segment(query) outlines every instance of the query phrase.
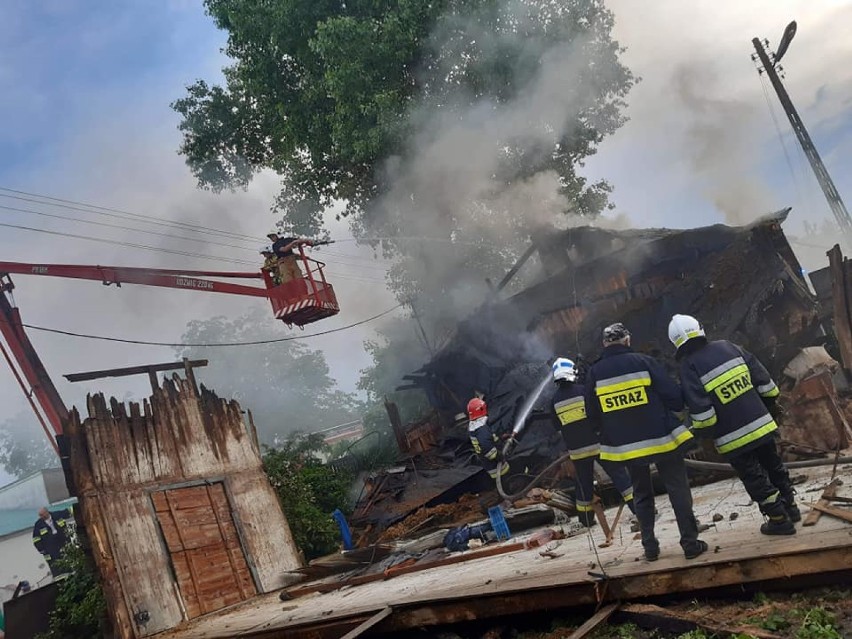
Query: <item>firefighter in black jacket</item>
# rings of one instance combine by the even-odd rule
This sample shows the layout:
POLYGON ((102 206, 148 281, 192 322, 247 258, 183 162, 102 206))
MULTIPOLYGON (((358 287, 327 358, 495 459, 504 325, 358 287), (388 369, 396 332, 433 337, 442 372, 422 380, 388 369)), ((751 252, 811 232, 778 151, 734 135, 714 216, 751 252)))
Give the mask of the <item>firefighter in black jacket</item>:
POLYGON ((41 508, 33 529, 33 542, 36 550, 42 554, 48 565, 54 578, 65 571, 56 567, 56 561, 61 557, 62 551, 69 538, 68 524, 73 519, 70 511, 65 509, 52 513, 45 508, 41 508))
POLYGON ((469 401, 467 408, 469 423, 468 429, 471 443, 476 454, 480 457, 481 463, 492 479, 497 479, 499 473, 501 477, 509 471, 509 463, 500 464, 503 460, 502 455, 498 447, 499 439, 493 432, 488 422, 487 406, 484 400, 475 397, 469 401))
POLYGON ((707 544, 698 539, 698 525, 692 509, 692 498, 683 458, 685 449, 692 443, 692 435, 672 413, 683 410, 683 397, 678 384, 669 378, 661 364, 652 358, 632 351, 630 347, 630 332, 618 322, 603 329, 603 355, 591 366, 586 379, 587 392, 586 405, 589 419, 599 427, 601 438, 601 460, 628 464, 633 482, 635 511, 639 522, 645 558, 650 561, 658 560, 660 549, 654 531, 655 508, 650 463, 654 464, 666 488, 676 519, 680 535, 680 544, 687 559, 695 558, 707 550, 707 544))
POLYGON ((792 484, 775 443, 777 427, 772 415, 779 390, 764 366, 750 353, 730 342, 723 340, 708 342, 703 329, 695 318, 685 315, 674 315, 669 326, 669 338, 677 349, 681 381, 691 417, 694 433, 713 437, 716 449, 736 471, 751 498, 755 501, 768 521, 761 526, 761 532, 768 535, 793 535, 796 531, 794 524, 802 518, 795 501, 792 484))
POLYGON ((579 521, 588 528, 594 525, 595 519, 593 510, 594 468, 595 460, 599 462, 612 480, 630 510, 634 511, 632 482, 626 466, 608 461, 599 460, 600 448, 599 439, 586 416, 585 395, 585 386, 576 382, 577 374, 574 362, 566 358, 557 358, 552 365, 553 380, 558 386, 553 398, 554 413, 576 474, 576 496, 575 501, 579 521))

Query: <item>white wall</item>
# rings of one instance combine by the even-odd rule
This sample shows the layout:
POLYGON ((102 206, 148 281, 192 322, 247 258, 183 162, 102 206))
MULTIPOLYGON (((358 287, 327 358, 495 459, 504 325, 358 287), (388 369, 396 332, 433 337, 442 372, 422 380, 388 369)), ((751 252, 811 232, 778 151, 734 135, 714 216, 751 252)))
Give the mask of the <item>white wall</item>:
POLYGON ((44 480, 40 472, 9 485, 0 490, 0 509, 23 509, 28 508, 37 509, 48 504, 49 502, 44 480))
POLYGON ((37 552, 32 543, 32 530, 27 530, 19 533, 0 538, 0 598, 4 601, 10 599, 18 582, 22 580, 27 580, 33 589, 46 584, 52 580, 49 569, 41 554, 37 552))

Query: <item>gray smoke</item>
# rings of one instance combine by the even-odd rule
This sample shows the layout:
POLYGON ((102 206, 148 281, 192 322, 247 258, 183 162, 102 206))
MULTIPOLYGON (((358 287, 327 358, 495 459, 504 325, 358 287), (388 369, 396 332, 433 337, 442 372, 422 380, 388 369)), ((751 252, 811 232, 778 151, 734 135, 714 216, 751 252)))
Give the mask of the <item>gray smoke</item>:
POLYGON ((761 159, 759 130, 756 121, 758 114, 753 106, 743 101, 716 97, 725 90, 710 64, 694 62, 682 65, 675 71, 672 82, 675 95, 689 113, 687 137, 688 144, 687 153, 691 166, 703 183, 705 197, 709 198, 723 214, 727 223, 738 225, 750 222, 774 209, 774 201, 770 190, 760 178, 759 163, 761 159))
POLYGON ((475 21, 463 25, 449 19, 432 35, 436 48, 450 49, 448 66, 433 74, 452 86, 460 58, 455 56, 460 42, 474 43, 480 52, 498 50, 512 40, 512 46, 539 47, 533 54, 538 59, 534 72, 517 70, 515 76, 507 79, 507 85, 523 87, 514 98, 501 103, 488 99, 474 100, 459 86, 415 107, 410 115, 416 129, 405 154, 386 161, 383 178, 390 188, 371 213, 369 228, 357 229, 361 236, 377 235, 432 238, 430 242, 399 241, 401 270, 414 277, 429 300, 430 315, 459 319, 482 303, 488 293, 483 277, 500 278, 528 244, 530 232, 543 225, 566 226, 576 205, 557 174, 549 169, 522 174, 511 167, 513 156, 529 159, 525 166, 537 166, 596 101, 602 87, 613 81, 604 62, 605 50, 589 37, 578 36, 571 42, 550 42, 526 37, 524 21, 529 19, 523 2, 508 2, 503 9, 521 24, 514 34, 485 32, 475 21))

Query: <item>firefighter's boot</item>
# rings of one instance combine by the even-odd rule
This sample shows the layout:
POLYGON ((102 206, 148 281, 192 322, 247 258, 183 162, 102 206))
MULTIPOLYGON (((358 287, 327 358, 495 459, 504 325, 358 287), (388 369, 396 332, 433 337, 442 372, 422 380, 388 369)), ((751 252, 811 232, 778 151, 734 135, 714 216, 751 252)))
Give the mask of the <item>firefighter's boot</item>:
POLYGON ((782 500, 787 514, 792 523, 800 522, 802 518, 801 513, 795 502, 795 498, 793 493, 782 496, 782 500))
POLYGON ((581 524, 586 527, 590 528, 596 525, 596 519, 594 511, 579 511, 578 514, 578 519, 581 524))
POLYGON ((763 514, 767 517, 767 521, 760 526, 760 532, 766 535, 792 535, 796 533, 796 529, 787 512, 786 504, 780 500, 765 508, 763 514))

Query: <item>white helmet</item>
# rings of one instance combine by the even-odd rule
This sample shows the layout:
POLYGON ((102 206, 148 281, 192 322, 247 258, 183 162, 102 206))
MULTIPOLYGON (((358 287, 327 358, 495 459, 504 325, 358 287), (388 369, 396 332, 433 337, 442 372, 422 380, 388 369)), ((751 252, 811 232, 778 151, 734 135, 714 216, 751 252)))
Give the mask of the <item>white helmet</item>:
POLYGON ((669 324, 668 331, 668 336, 676 349, 679 348, 689 340, 698 337, 705 337, 705 332, 696 318, 686 315, 675 314, 672 318, 669 324))
POLYGON ((552 373, 554 381, 565 380, 573 383, 576 379, 576 370, 574 362, 572 360, 565 358, 557 358, 552 365, 552 373))

